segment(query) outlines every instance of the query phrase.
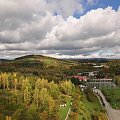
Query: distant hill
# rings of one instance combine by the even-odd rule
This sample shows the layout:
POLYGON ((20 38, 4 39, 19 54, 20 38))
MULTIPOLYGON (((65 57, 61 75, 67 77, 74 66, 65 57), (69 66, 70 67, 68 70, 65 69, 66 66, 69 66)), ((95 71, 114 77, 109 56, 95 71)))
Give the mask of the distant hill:
POLYGON ((14 59, 13 61, 16 62, 16 63, 21 61, 22 62, 33 63, 31 62, 35 63, 35 62, 44 64, 44 67, 51 67, 49 66, 56 67, 63 67, 64 65, 64 67, 68 65, 75 64, 77 64, 77 62, 69 60, 64 60, 51 57, 39 55, 29 55, 20 57, 14 59))
POLYGON ((10 61, 11 60, 5 59, 0 59, 0 62, 10 61))
POLYGON ((111 61, 111 59, 103 58, 90 58, 86 59, 70 59, 73 61, 77 61, 81 63, 89 63, 87 62, 94 63, 103 63, 111 61))
POLYGON ((28 56, 24 56, 16 58, 13 60, 4 61, 0 63, 0 71, 3 72, 17 72, 27 75, 37 75, 41 77, 45 77, 49 80, 59 80, 64 78, 64 74, 68 71, 66 70, 71 70, 72 65, 73 66, 77 66, 78 63, 76 61, 66 60, 62 60, 50 57, 39 55, 26 55, 28 56))
POLYGON ((25 55, 27 56, 22 56, 14 59, 17 60, 23 60, 30 59, 28 60, 33 59, 57 59, 55 58, 41 55, 25 55))

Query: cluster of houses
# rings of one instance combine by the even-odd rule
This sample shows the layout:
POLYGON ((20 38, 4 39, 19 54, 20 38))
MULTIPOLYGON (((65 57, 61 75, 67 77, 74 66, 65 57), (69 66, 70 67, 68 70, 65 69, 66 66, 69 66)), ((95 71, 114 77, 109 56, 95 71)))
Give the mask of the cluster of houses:
POLYGON ((71 76, 79 80, 80 81, 86 81, 84 82, 90 81, 88 80, 92 77, 95 77, 96 76, 98 71, 95 71, 91 72, 86 72, 78 73, 77 75, 71 76))
POLYGON ((110 87, 115 87, 117 85, 114 84, 114 80, 110 78, 106 78, 102 79, 88 79, 90 80, 86 82, 86 85, 93 87, 105 87, 103 86, 110 87))
POLYGON ((110 86, 111 87, 115 86, 114 81, 112 78, 103 78, 99 79, 101 78, 97 79, 95 76, 97 75, 98 71, 94 71, 92 72, 88 72, 78 73, 78 75, 72 76, 77 79, 81 82, 81 81, 85 83, 87 86, 96 87, 110 86))

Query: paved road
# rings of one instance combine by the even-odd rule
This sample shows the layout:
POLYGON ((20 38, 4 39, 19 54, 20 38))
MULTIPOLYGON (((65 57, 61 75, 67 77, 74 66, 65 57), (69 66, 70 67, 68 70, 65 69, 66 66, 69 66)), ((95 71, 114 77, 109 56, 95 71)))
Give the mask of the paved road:
POLYGON ((95 92, 96 92, 102 97, 103 101, 105 104, 105 108, 107 112, 109 119, 110 120, 120 120, 120 110, 116 110, 112 108, 108 102, 106 100, 104 96, 100 90, 96 89, 95 92))

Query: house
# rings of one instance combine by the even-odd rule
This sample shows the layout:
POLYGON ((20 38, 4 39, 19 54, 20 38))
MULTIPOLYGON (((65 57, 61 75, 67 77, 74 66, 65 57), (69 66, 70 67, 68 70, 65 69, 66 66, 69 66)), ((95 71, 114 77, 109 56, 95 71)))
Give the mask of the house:
POLYGON ((101 87, 105 87, 103 86, 110 87, 115 86, 113 79, 109 78, 105 78, 103 79, 89 79, 89 81, 87 81, 86 85, 93 87, 99 87, 97 88, 101 87))
POLYGON ((81 76, 93 77, 97 75, 98 71, 93 71, 89 72, 85 72, 79 73, 77 74, 81 76))
POLYGON ((100 68, 105 67, 103 65, 99 65, 97 66, 97 65, 92 67, 96 68, 100 68))
POLYGON ((76 75, 72 77, 74 77, 75 78, 80 80, 78 81, 87 81, 89 79, 85 76, 82 76, 76 75))
POLYGON ((105 78, 101 79, 93 79, 89 81, 92 82, 97 82, 102 83, 100 82, 104 83, 102 82, 108 83, 106 82, 110 83, 108 82, 113 82, 113 79, 108 78, 105 78))

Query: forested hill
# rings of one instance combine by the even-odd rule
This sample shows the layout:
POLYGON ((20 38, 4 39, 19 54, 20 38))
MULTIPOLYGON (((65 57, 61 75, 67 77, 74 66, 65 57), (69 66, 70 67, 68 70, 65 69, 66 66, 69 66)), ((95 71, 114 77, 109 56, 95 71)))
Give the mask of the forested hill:
POLYGON ((33 60, 40 59, 38 60, 43 59, 51 59, 58 60, 55 58, 41 55, 25 55, 27 56, 22 56, 14 59, 17 60, 23 60, 30 59, 28 60, 35 59, 33 60))
POLYGON ((53 79, 54 80, 58 80, 63 79, 65 72, 71 68, 73 66, 77 66, 78 62, 74 61, 66 60, 62 60, 50 57, 48 57, 40 55, 29 55, 21 57, 20 57, 13 60, 9 60, 7 61, 2 60, 0 63, 0 72, 19 72, 26 75, 36 75, 40 77, 44 76, 45 77, 49 80, 53 79))

